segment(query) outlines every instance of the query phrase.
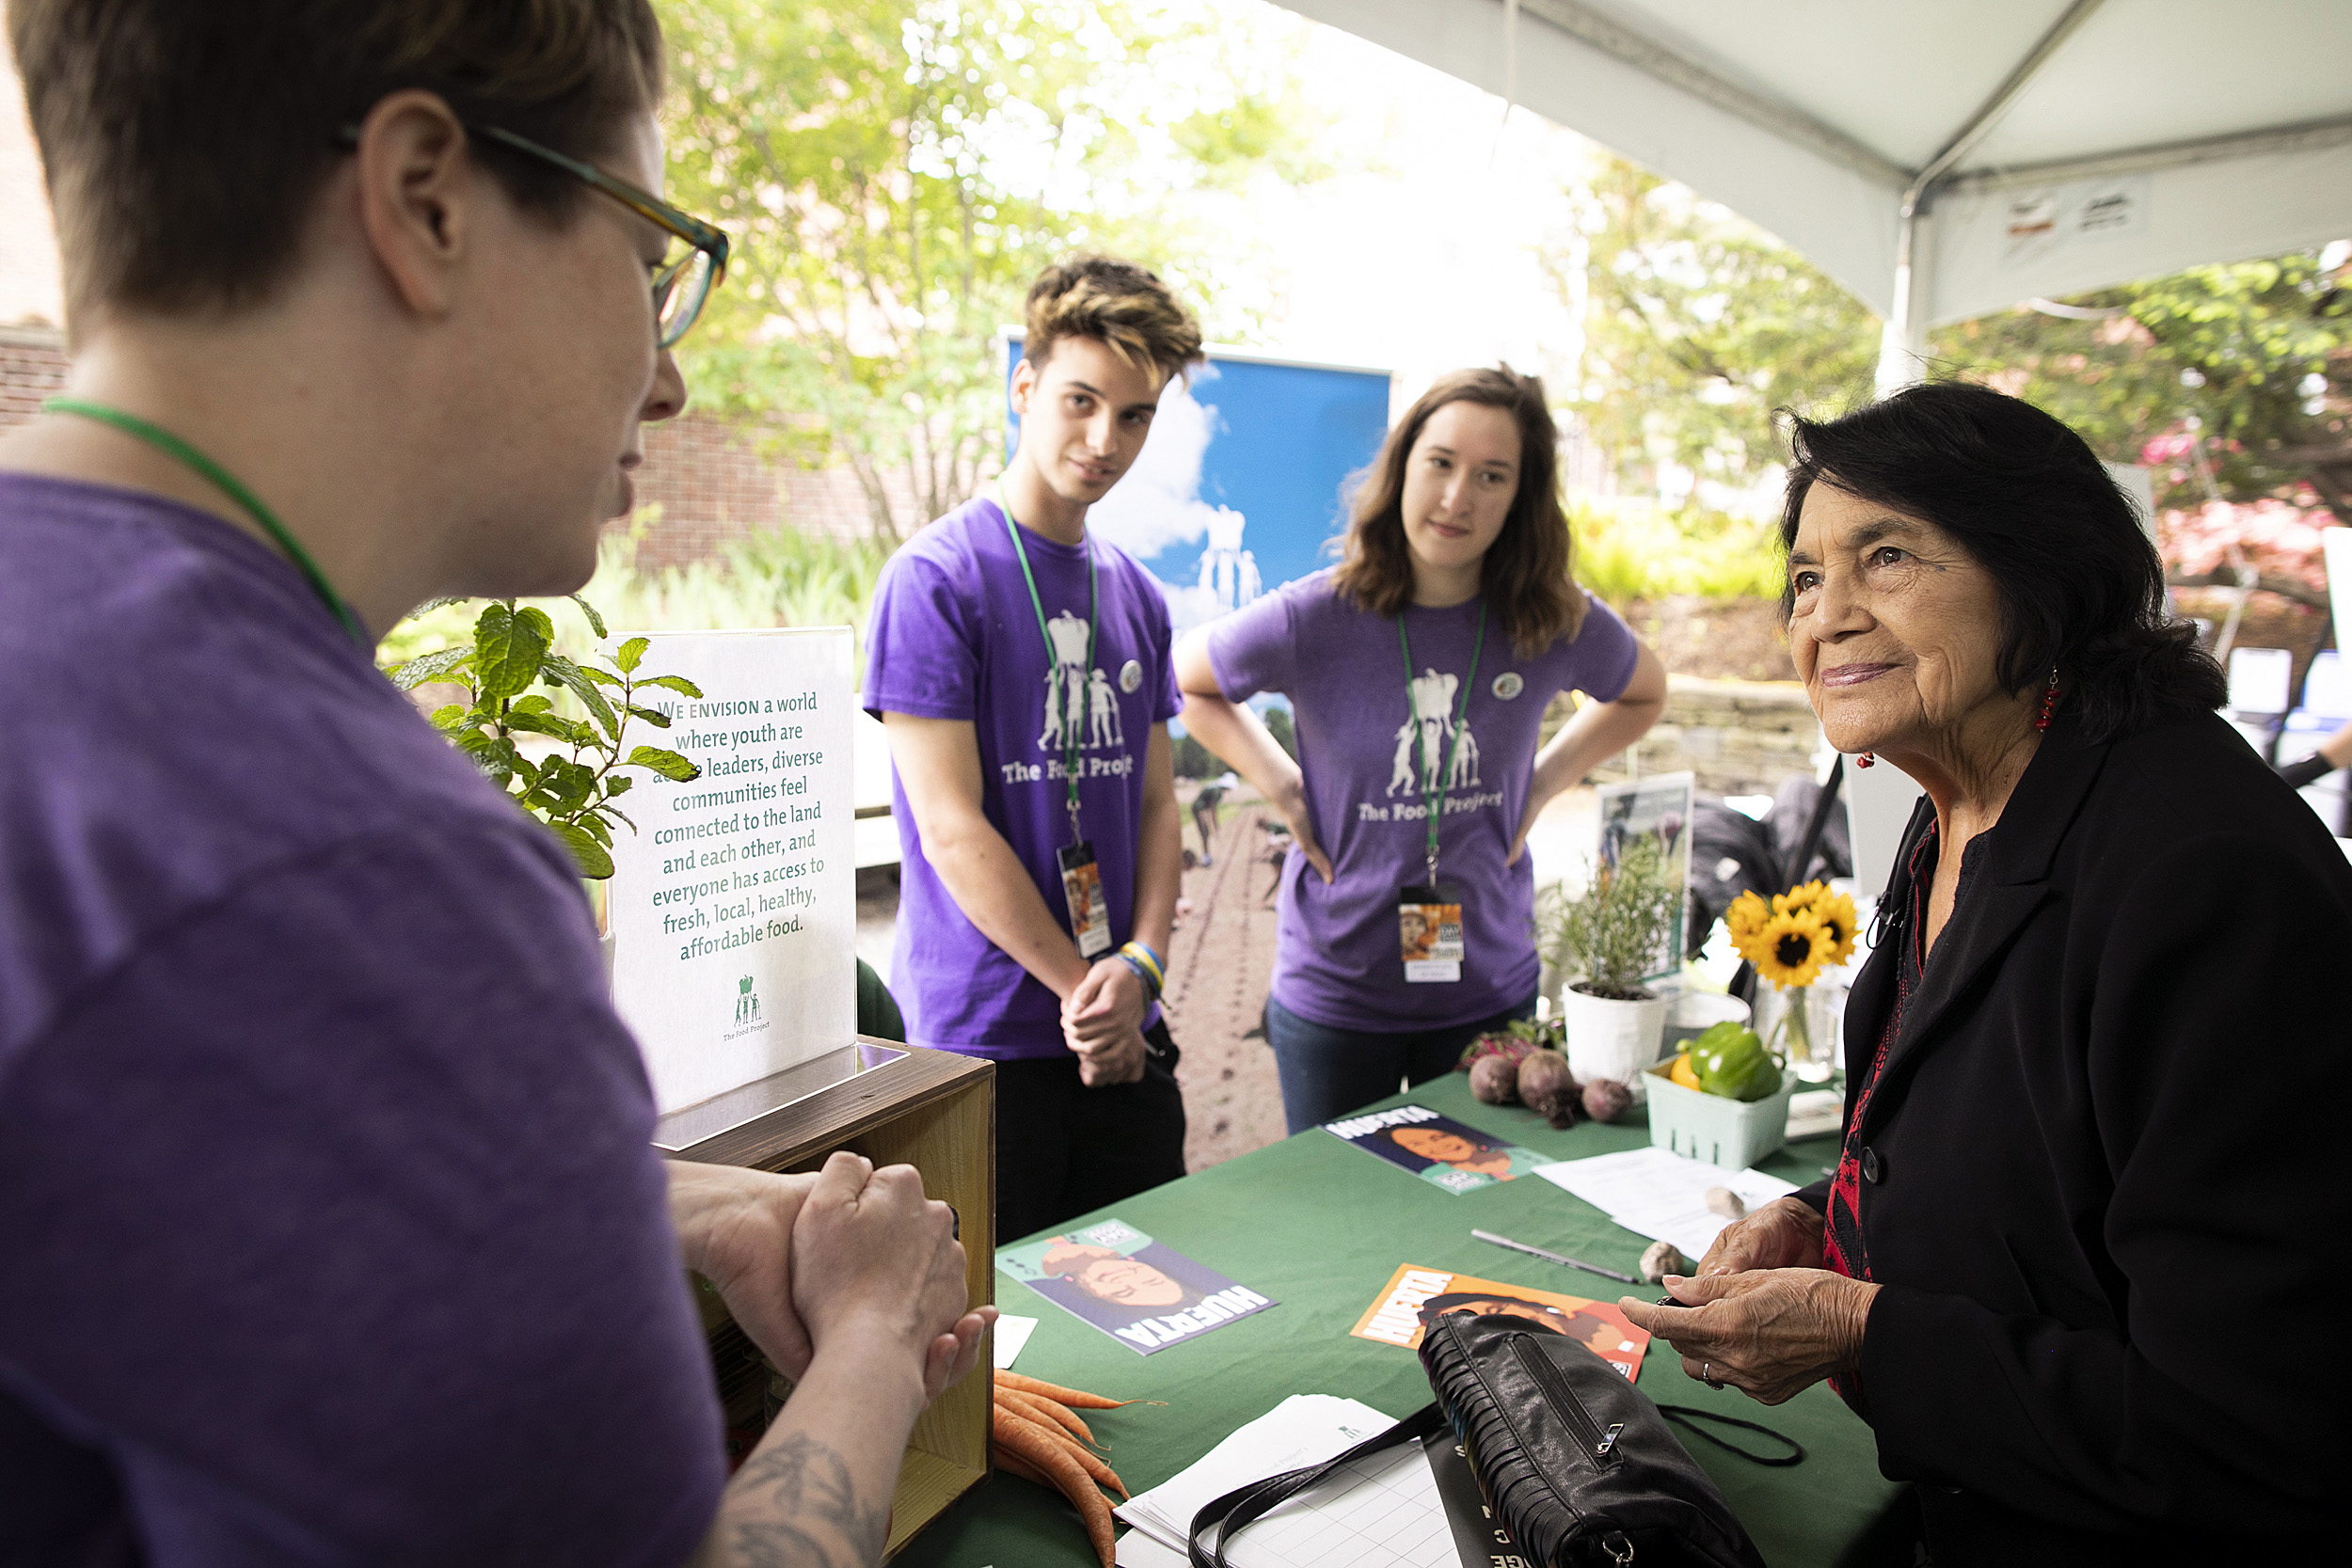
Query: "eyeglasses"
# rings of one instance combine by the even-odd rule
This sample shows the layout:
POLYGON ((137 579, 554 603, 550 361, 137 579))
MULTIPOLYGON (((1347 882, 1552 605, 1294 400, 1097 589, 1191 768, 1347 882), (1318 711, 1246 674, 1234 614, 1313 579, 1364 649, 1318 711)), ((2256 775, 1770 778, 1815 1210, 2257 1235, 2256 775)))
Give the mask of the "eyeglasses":
MULTIPOLYGON (((665 350, 675 346, 694 324, 712 291, 723 278, 730 250, 728 236, 722 230, 591 165, 495 126, 467 126, 469 134, 540 160, 576 177, 668 233, 675 243, 651 277, 657 347, 665 350)), ((357 148, 358 127, 345 126, 339 136, 343 145, 357 148)))

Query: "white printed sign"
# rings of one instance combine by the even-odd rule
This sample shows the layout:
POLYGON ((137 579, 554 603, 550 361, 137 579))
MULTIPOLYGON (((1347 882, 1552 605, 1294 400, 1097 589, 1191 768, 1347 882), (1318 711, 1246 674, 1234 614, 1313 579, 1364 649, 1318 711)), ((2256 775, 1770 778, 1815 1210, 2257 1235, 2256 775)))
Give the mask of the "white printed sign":
POLYGON ((684 675, 703 690, 700 701, 656 689, 639 700, 672 716, 672 727, 644 737, 681 752, 704 770, 691 784, 643 783, 622 800, 638 832, 616 832, 608 907, 614 940, 614 1005, 639 1038, 662 1114, 704 1101, 851 1042, 855 1028, 851 631, 831 628, 653 634, 642 670, 684 675))

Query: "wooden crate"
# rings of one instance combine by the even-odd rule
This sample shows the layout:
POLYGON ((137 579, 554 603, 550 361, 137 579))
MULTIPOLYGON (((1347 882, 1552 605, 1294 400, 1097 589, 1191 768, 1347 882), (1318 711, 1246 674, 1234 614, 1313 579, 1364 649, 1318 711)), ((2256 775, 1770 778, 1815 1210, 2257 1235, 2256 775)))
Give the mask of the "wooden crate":
MULTIPOLYGON (((954 1207, 967 1259, 968 1300, 974 1307, 993 1300, 994 1069, 988 1061, 883 1041, 867 1042, 907 1052, 906 1059, 851 1077, 733 1129, 675 1150, 673 1158, 776 1171, 814 1170, 834 1151, 848 1148, 880 1164, 911 1164, 922 1174, 927 1194, 954 1207)), ((931 1404, 914 1428, 894 1500, 885 1555, 891 1555, 990 1471, 991 1383, 984 1365, 931 1404)), ((745 1355, 755 1355, 714 1291, 697 1282, 696 1297, 711 1338, 723 1394, 745 1391, 745 1355)), ((730 1405, 731 1428, 743 1417, 739 1405, 730 1405)))

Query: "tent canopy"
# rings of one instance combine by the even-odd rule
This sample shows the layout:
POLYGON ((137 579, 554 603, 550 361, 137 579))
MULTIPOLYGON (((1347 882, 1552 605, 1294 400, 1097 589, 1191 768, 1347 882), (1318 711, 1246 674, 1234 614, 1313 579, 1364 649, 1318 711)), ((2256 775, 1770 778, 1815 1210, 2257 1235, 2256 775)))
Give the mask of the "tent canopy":
POLYGON ((1309 0, 1283 4, 1521 103, 1749 217, 1812 259, 1887 321, 1891 379, 1911 380, 1927 326, 2203 263, 2280 253, 2352 233, 2352 4, 2333 0, 1973 0, 1967 5, 1889 4, 1881 0, 1309 0))

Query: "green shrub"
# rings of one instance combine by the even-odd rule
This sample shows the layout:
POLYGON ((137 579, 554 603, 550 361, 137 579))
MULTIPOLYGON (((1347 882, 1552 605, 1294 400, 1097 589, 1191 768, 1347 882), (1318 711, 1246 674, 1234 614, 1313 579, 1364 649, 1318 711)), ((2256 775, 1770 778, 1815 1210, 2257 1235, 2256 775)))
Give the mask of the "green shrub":
POLYGON ((1676 513, 1638 503, 1606 507, 1581 500, 1569 513, 1575 542, 1575 577, 1586 589, 1613 605, 1679 594, 1719 598, 1752 596, 1778 598, 1786 571, 1773 523, 1691 506, 1676 513))

